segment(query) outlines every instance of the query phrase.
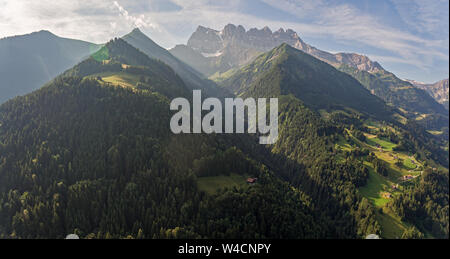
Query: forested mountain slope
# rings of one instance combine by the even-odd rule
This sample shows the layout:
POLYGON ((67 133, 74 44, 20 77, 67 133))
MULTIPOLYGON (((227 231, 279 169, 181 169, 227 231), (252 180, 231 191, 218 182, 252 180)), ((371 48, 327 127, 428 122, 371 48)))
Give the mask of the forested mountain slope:
MULTIPOLYGON (((259 145, 256 136, 244 134, 172 134, 168 125, 172 113, 169 109, 170 100, 176 97, 191 98, 192 93, 188 83, 165 63, 151 58, 121 39, 116 39, 39 90, 0 105, 0 238, 61 238, 74 232, 84 238, 361 238, 373 233, 388 237, 385 224, 371 198, 360 190, 369 185, 376 170, 382 174, 380 162, 358 147, 354 135, 361 138, 370 131, 364 124, 371 119, 392 114, 384 108, 375 111, 371 109, 383 102, 370 94, 352 78, 323 63, 283 46, 275 50, 281 61, 259 66, 265 72, 252 77, 257 82, 259 76, 286 75, 267 82, 277 84, 235 85, 241 96, 279 96, 279 116, 280 134, 277 144, 270 146, 259 145), (295 91, 305 74, 316 80, 319 87, 328 87, 330 77, 329 73, 344 81, 335 83, 340 90, 360 89, 355 92, 369 105, 363 106, 360 101, 351 102, 329 88, 333 95, 321 95, 308 85, 301 91, 295 91), (302 98, 303 91, 317 98, 316 106, 310 99, 302 98), (246 178, 257 178, 256 184, 246 184, 246 178), (352 146, 345 151, 339 144, 352 146), (296 67, 284 66, 285 62, 296 67)), ((390 126, 379 133, 384 137, 392 133, 392 141, 397 141, 399 152, 415 152, 420 161, 439 162, 439 152, 430 152, 431 142, 424 145, 422 132, 390 126)), ((430 206, 440 206, 438 216, 426 211, 420 215, 439 227, 436 231, 418 223, 420 218, 404 217, 421 231, 445 236, 445 200, 438 200, 445 187, 429 200, 430 206)), ((397 202, 393 209, 400 212, 414 209, 418 205, 414 202, 397 202)))
MULTIPOLYGON (((379 209, 369 217, 377 220, 379 230, 384 238, 414 238, 427 236, 448 237, 448 199, 443 198, 449 193, 445 180, 448 175, 448 149, 441 146, 441 140, 429 133, 414 120, 407 120, 402 123, 387 119, 386 114, 393 112, 386 108, 384 113, 380 113, 385 105, 381 100, 370 94, 356 80, 313 57, 292 48, 285 44, 260 56, 252 63, 221 78, 220 84, 242 97, 279 97, 279 140, 270 148, 272 152, 304 166, 308 176, 317 181, 312 190, 307 188, 309 180, 302 179, 306 174, 291 174, 286 178, 295 186, 301 186, 312 192, 317 202, 321 202, 321 197, 328 201, 331 195, 337 201, 356 198, 360 195, 364 196, 360 206, 368 206, 372 204, 379 209), (419 210, 425 199, 429 201, 427 208, 416 214, 411 210, 419 210), (431 178, 434 182, 426 185, 426 196, 417 197, 431 178), (324 191, 330 195, 325 198, 319 194, 324 191), (416 198, 408 196, 411 192, 416 198), (437 168, 444 166, 443 171, 437 168)), ((333 212, 339 214, 341 210, 337 209, 333 212)))
POLYGON ((309 55, 286 44, 283 44, 271 51, 260 56, 252 63, 218 81, 221 85, 239 95, 255 97, 275 97, 281 95, 291 94, 298 98, 310 107, 318 110, 324 109, 329 111, 339 109, 343 110, 348 109, 378 117, 378 119, 388 119, 392 116, 394 111, 389 107, 380 99, 374 96, 354 79, 350 76, 337 70, 331 66, 309 55))
MULTIPOLYGON (((85 238, 265 238, 323 238, 328 237, 355 238, 379 231, 370 205, 359 206, 360 198, 353 192, 353 199, 344 205, 334 199, 334 191, 320 181, 328 177, 317 175, 313 178, 301 164, 270 152, 256 142, 256 138, 245 135, 173 135, 169 130, 169 99, 175 94, 180 96, 189 93, 184 83, 171 68, 158 61, 149 58, 119 38, 109 43, 98 52, 38 91, 6 103, 0 107, 0 235, 11 238, 50 237, 60 238, 74 232, 85 238), (235 186, 220 185, 211 193, 201 189, 204 180, 226 178, 234 175, 242 178, 242 184, 235 186), (245 177, 258 177, 256 185, 245 184, 245 177), (301 176, 303 183, 292 186, 293 181, 301 176), (369 219, 363 222, 358 219, 363 215, 369 219), (314 201, 320 195, 320 202, 314 201)), ((341 180, 351 186, 356 183, 350 175, 342 175, 341 180)), ((320 121, 310 126, 311 132, 317 132, 320 121)), ((335 171, 336 176, 344 172, 335 171)))
POLYGON ((375 95, 379 97, 388 103, 394 106, 402 109, 404 115, 411 119, 417 119, 424 126, 429 129, 435 129, 440 130, 446 126, 448 130, 448 112, 443 105, 434 100, 432 96, 424 90, 417 87, 409 82, 401 80, 391 73, 383 70, 372 73, 354 68, 346 65, 340 65, 337 69, 351 75, 375 95))
POLYGON ((204 78, 204 76, 191 67, 172 55, 170 52, 158 45, 144 34, 138 29, 134 29, 132 32, 124 36, 123 39, 124 40, 147 55, 148 57, 162 61, 173 69, 185 82, 189 89, 201 89, 206 94, 212 96, 226 96, 230 94, 223 91, 223 89, 217 87, 213 81, 204 78))

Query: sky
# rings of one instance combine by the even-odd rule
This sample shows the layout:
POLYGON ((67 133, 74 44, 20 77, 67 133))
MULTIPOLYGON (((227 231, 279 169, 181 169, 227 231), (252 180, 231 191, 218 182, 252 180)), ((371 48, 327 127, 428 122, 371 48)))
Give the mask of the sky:
POLYGON ((269 26, 273 31, 282 28, 295 30, 305 42, 320 49, 331 52, 352 52, 366 55, 403 79, 409 79, 430 83, 449 77, 449 0, 260 0, 77 0, 13 0, 0 0, 0 38, 25 34, 41 30, 48 30, 59 36, 78 39, 102 44, 113 38, 125 35, 134 28, 138 27, 151 38, 165 48, 170 48, 178 44, 186 44, 189 37, 199 25, 219 30, 230 23, 243 25, 246 29, 269 26))

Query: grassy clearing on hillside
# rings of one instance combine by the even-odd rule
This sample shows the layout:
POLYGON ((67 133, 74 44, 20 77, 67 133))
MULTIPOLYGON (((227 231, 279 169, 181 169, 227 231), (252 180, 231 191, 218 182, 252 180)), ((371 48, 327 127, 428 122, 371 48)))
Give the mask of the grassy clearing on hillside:
POLYGON ((385 205, 389 200, 381 196, 384 190, 389 188, 390 184, 384 177, 376 173, 373 169, 371 164, 367 162, 363 163, 368 167, 369 171, 369 178, 366 185, 363 187, 359 188, 360 193, 370 201, 372 201, 377 207, 381 207, 385 205))
POLYGON ((408 170, 413 170, 417 168, 417 166, 415 162, 413 162, 413 160, 409 158, 405 159, 403 162, 403 166, 408 170))
POLYGON ((366 135, 366 138, 371 138, 369 139, 376 138, 376 135, 371 134, 367 133, 363 133, 365 137, 366 135))
POLYGON ((431 115, 429 114, 419 114, 415 119, 416 121, 420 121, 425 119, 429 117, 431 115))
POLYGON ((204 191, 209 194, 215 194, 219 189, 227 187, 227 188, 231 188, 235 187, 240 188, 246 188, 249 186, 246 182, 247 177, 245 176, 240 175, 232 173, 230 176, 220 176, 204 177, 200 177, 197 179, 197 183, 200 190, 204 191))
POLYGON ((365 123, 368 128, 379 128, 381 127, 380 123, 373 121, 369 119, 370 120, 366 120, 365 123))
POLYGON ((382 233, 381 236, 386 239, 396 239, 401 238, 402 235, 404 231, 408 228, 408 224, 402 222, 398 216, 387 208, 383 208, 383 213, 377 212, 377 219, 380 224, 382 229, 382 233))
POLYGON ((130 74, 123 72, 116 73, 112 73, 106 72, 108 73, 104 73, 96 74, 89 77, 94 78, 96 78, 101 77, 102 81, 108 83, 119 86, 124 87, 130 88, 134 88, 139 81, 139 77, 135 75, 130 74))
POLYGON ((400 220, 400 218, 391 211, 385 206, 390 200, 382 196, 382 194, 387 192, 396 194, 389 188, 395 183, 390 181, 386 178, 376 173, 368 162, 364 162, 369 169, 369 178, 366 186, 359 188, 359 192, 366 198, 374 204, 377 208, 381 208, 383 212, 376 211, 376 215, 377 219, 381 226, 382 230, 381 238, 394 239, 400 238, 405 230, 407 229, 408 225, 400 220))
POLYGON ((381 226, 382 230, 381 238, 394 239, 400 238, 405 230, 407 229, 408 225, 400 220, 400 218, 391 211, 385 206, 390 200, 382 196, 382 194, 387 192, 392 193, 395 195, 394 191, 389 188, 395 183, 388 180, 388 179, 374 172, 373 168, 371 167, 369 163, 365 162, 365 163, 369 168, 369 178, 366 186, 359 188, 359 192, 376 206, 377 208, 381 208, 383 212, 376 211, 376 215, 377 219, 381 226))
POLYGON ((378 145, 382 147, 384 151, 385 150, 388 151, 392 151, 394 147, 398 146, 397 145, 385 139, 375 138, 369 138, 365 141, 367 141, 367 145, 368 144, 375 147, 378 145))
POLYGON ((335 143, 335 147, 338 148, 339 148, 343 151, 349 151, 353 150, 353 148, 350 144, 346 142, 344 138, 340 137, 338 142, 335 143))
POLYGON ((443 131, 429 130, 427 130, 427 132, 433 135, 438 136, 443 134, 443 131))
POLYGON ((404 125, 406 125, 406 124, 408 120, 407 118, 397 113, 396 112, 393 116, 398 122, 404 125))
MULTIPOLYGON (((389 175, 387 178, 391 181, 397 183, 400 177, 406 175, 410 175, 417 176, 421 173, 418 169, 423 166, 423 165, 410 155, 402 152, 394 152, 393 149, 396 145, 396 144, 384 139, 377 138, 374 134, 363 133, 367 137, 366 142, 362 142, 353 137, 353 140, 361 147, 365 147, 374 152, 377 157, 382 160, 388 163, 389 175), (399 167, 395 164, 398 160, 399 159, 403 160, 403 165, 399 167), (383 149, 381 150, 376 146, 379 146, 383 149)), ((347 144, 347 149, 352 147, 347 144)), ((339 146, 343 145, 338 141, 339 146)), ((341 149, 346 150, 342 146, 341 149)))

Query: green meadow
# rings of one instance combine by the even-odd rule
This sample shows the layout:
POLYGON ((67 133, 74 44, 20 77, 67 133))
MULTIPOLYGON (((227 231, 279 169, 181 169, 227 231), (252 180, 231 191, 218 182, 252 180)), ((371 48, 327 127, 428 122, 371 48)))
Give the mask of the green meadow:
POLYGON ((200 190, 204 191, 209 194, 214 194, 220 189, 237 187, 235 188, 247 188, 248 186, 246 181, 247 177, 245 176, 232 173, 230 176, 223 176, 225 175, 206 177, 200 177, 197 179, 197 183, 200 190))

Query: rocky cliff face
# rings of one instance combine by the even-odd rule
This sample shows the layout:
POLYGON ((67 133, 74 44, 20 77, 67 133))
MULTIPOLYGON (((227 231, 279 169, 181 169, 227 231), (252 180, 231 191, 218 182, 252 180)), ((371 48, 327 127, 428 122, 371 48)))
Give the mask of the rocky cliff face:
POLYGON ((368 57, 352 53, 343 53, 333 54, 320 50, 305 43, 296 32, 290 29, 286 30, 280 29, 274 32, 267 27, 260 29, 253 28, 247 31, 242 25, 237 26, 229 23, 222 31, 219 31, 199 26, 190 38, 187 45, 191 49, 200 53, 206 58, 216 60, 211 63, 223 63, 218 67, 229 68, 243 65, 249 63, 259 54, 270 50, 284 43, 288 44, 328 63, 334 65, 345 64, 355 68, 369 72, 377 72, 384 69, 376 62, 371 61, 368 57))
POLYGON ((407 80, 415 86, 426 91, 434 98, 440 103, 444 105, 448 111, 449 107, 449 79, 445 79, 440 81, 433 84, 427 84, 415 81, 409 80, 407 80))
POLYGON ((372 73, 379 72, 384 70, 381 65, 377 62, 372 61, 366 56, 361 55, 352 53, 339 53, 335 55, 336 61, 339 64, 345 64, 358 69, 358 70, 365 71, 372 73))
POLYGON ((196 51, 203 54, 207 54, 214 53, 220 50, 224 47, 222 38, 219 32, 215 30, 203 27, 204 26, 199 26, 197 30, 193 33, 189 40, 187 45, 196 51))

